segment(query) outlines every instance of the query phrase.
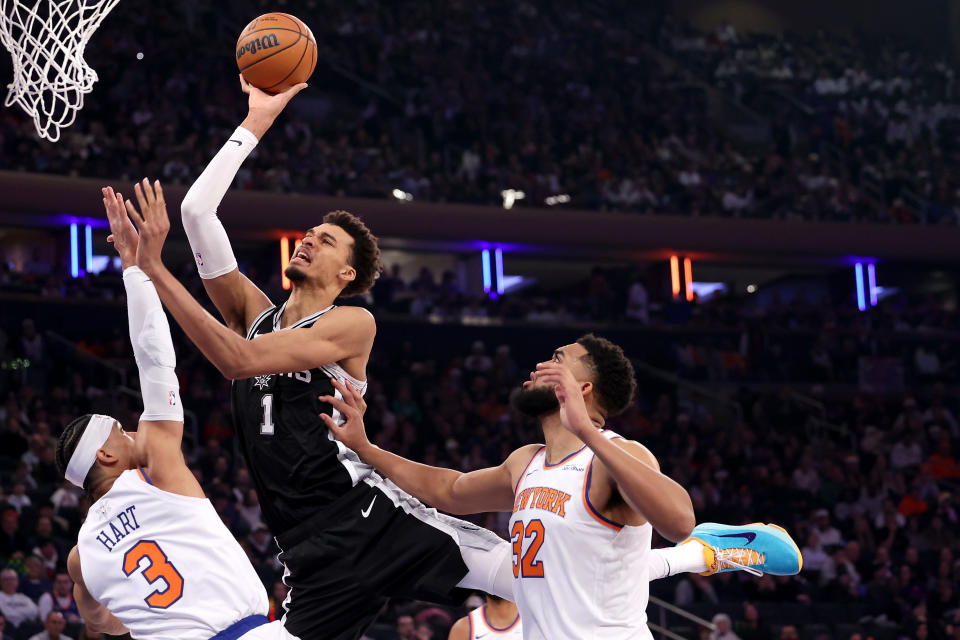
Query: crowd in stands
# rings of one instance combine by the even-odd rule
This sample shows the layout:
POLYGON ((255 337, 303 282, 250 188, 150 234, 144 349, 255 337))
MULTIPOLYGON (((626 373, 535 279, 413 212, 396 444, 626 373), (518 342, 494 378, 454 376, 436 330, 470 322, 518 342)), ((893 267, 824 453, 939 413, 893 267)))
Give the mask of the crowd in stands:
MULTIPOLYGON (((960 479, 955 318, 935 305, 887 301, 869 313, 830 311, 799 297, 770 307, 756 326, 742 309, 749 299, 724 298, 697 306, 689 332, 659 334, 661 367, 710 385, 726 381, 737 412, 731 420, 705 397, 683 393, 676 386, 644 380, 636 405, 612 424, 620 433, 643 442, 658 456, 664 471, 690 490, 699 522, 776 522, 788 528, 803 548, 804 570, 798 577, 690 576, 654 583, 654 592, 711 618, 741 639, 813 637, 819 631, 847 640, 851 630, 867 630, 880 638, 951 638, 960 625, 960 479), (816 394, 817 387, 843 381, 847 390, 818 397, 832 431, 810 431, 809 413, 795 402, 789 389, 749 381, 778 382, 816 394), (857 360, 865 356, 898 360, 903 371, 894 389, 857 377, 857 360), (713 339, 689 342, 697 327, 712 328, 713 339), (792 349, 806 333, 815 348, 792 349), (761 327, 783 324, 781 333, 761 327)), ((54 438, 73 417, 89 411, 109 411, 125 424, 134 425, 140 406, 113 393, 111 373, 89 366, 47 343, 44 331, 58 322, 44 315, 3 329, 0 377, 4 391, 0 413, 0 561, 9 570, 0 600, 8 628, 26 620, 28 632, 39 631, 42 612, 67 606, 63 562, 90 501, 60 477, 53 463, 54 438)), ((506 398, 534 363, 517 360, 515 345, 479 343, 475 328, 453 325, 431 335, 431 346, 378 342, 370 362, 367 421, 371 437, 382 447, 426 463, 466 470, 498 464, 516 447, 540 439, 536 426, 511 410, 506 398), (436 357, 437 341, 450 347, 436 357)), ((261 523, 256 494, 234 444, 226 382, 176 330, 182 398, 191 414, 185 448, 190 463, 221 516, 246 550, 275 605, 285 597, 270 533, 261 523)), ((376 637, 444 638, 448 624, 463 613, 401 602, 384 615, 376 637), (395 636, 397 622, 417 636, 395 636)), ((79 341, 77 346, 136 377, 119 303, 114 326, 98 327, 99 340, 79 341)), ((625 335, 657 330, 665 321, 656 313, 646 322, 620 326, 625 335)), ((410 285, 400 277, 391 294, 375 293, 374 313, 397 301, 396 291, 410 285)), ((508 514, 488 514, 475 521, 504 535, 508 514)), ((645 357, 644 338, 625 338, 645 357)), ((64 612, 75 634, 80 627, 64 612)))
MULTIPOLYGON (((381 319, 407 319, 439 324, 460 324, 476 326, 583 325, 640 329, 667 334, 669 339, 644 345, 643 358, 692 380, 726 383, 799 381, 822 385, 872 384, 878 389, 903 391, 908 381, 957 380, 960 375, 960 345, 954 340, 960 328, 960 315, 934 298, 896 294, 867 314, 858 312, 852 303, 824 305, 802 286, 782 286, 764 298, 721 293, 702 305, 672 300, 656 287, 656 278, 639 268, 596 267, 581 281, 550 290, 537 284, 505 296, 471 295, 450 270, 438 275, 426 267, 406 274, 395 264, 382 273, 371 294, 350 302, 370 307, 381 319)), ((90 301, 120 301, 124 295, 120 275, 112 266, 96 276, 71 278, 39 259, 28 261, 19 271, 0 263, 0 292, 90 301)), ((265 282, 264 290, 273 301, 285 298, 275 264, 244 264, 244 271, 257 282, 265 282)), ((198 299, 206 299, 188 262, 175 269, 185 282, 192 282, 198 299)))
MULTIPOLYGON (((376 2, 346 4, 323 0, 297 10, 315 33, 321 58, 313 82, 239 172, 236 188, 389 198, 396 188, 418 200, 503 205, 505 189, 525 194, 516 206, 547 206, 547 198, 568 194, 566 206, 627 212, 883 222, 957 222, 953 155, 938 131, 955 116, 952 69, 892 47, 875 56, 856 42, 771 38, 739 34, 731 27, 715 35, 692 33, 628 3, 470 3, 376 2), (709 113, 706 93, 686 78, 685 63, 721 88, 748 83, 792 83, 800 97, 830 112, 817 126, 775 121, 763 151, 725 135, 709 113), (819 152, 818 141, 832 141, 843 155, 832 164, 819 152), (865 187, 865 172, 883 185, 880 193, 865 187), (662 51, 681 63, 664 62, 662 51)), ((244 115, 245 102, 225 46, 251 17, 269 7, 253 0, 214 7, 213 3, 180 0, 151 7, 150 13, 120 4, 97 32, 86 54, 102 78, 78 119, 57 145, 37 140, 30 120, 15 108, 0 111, 0 169, 130 179, 147 175, 180 184, 194 179, 244 115), (166 55, 188 49, 190 56, 166 55)))
MULTIPOLYGON (((789 138, 808 137, 809 155, 797 154, 784 167, 792 179, 793 201, 785 204, 830 218, 880 220, 909 223, 925 220, 933 223, 956 224, 960 210, 960 182, 954 138, 960 114, 960 95, 954 67, 946 58, 888 37, 878 41, 866 37, 824 32, 813 34, 781 34, 743 33, 728 23, 707 34, 669 20, 660 35, 665 48, 705 79, 749 105, 769 105, 769 93, 776 92, 795 101, 794 118, 781 112, 782 118, 774 121, 774 137, 784 145, 789 138), (885 206, 878 208, 867 204, 871 194, 874 202, 885 206)), ((777 188, 787 188, 780 180, 777 188)))

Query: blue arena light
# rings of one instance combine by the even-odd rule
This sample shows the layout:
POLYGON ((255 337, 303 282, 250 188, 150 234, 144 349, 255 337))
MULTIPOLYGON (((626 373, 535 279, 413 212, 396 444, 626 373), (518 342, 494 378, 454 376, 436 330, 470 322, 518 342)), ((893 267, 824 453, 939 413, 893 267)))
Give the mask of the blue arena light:
POLYGON ((492 282, 490 259, 490 251, 487 249, 483 249, 481 254, 482 260, 483 289, 485 293, 490 293, 492 287, 491 280, 492 282))
POLYGON ((79 258, 78 235, 78 225, 75 223, 70 223, 70 258, 71 276, 75 278, 79 277, 79 258))
POLYGON ((864 287, 864 283, 863 264, 858 261, 855 265, 856 288, 858 309, 861 311, 866 311, 866 297, 864 287))
POLYGON ((504 292, 504 282, 503 259, 502 249, 498 248, 495 251, 495 262, 496 288, 497 294, 502 295, 504 292))
POLYGON ((92 235, 92 227, 88 223, 85 227, 85 238, 86 248, 85 255, 85 275, 92 272, 93 258, 92 235))
POLYGON ((869 263, 867 266, 867 278, 869 290, 869 301, 871 306, 876 306, 878 303, 878 290, 876 278, 875 263, 869 263))

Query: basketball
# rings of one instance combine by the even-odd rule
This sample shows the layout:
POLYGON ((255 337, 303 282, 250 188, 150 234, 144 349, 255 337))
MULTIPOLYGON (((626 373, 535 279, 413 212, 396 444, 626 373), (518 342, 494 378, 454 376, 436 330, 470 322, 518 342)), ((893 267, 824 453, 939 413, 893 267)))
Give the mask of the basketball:
POLYGON ((316 42, 310 29, 296 17, 285 13, 274 12, 258 16, 245 27, 237 41, 236 56, 238 68, 248 83, 270 93, 279 93, 308 79, 316 66, 317 58, 316 42))

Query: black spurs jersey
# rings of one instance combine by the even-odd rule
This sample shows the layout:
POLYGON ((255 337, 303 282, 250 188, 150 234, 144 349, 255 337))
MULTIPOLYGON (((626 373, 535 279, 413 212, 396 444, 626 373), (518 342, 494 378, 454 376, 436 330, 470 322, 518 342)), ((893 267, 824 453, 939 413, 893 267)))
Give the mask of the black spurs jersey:
MULTIPOLYGON (((265 375, 232 381, 232 405, 235 425, 242 451, 257 491, 264 520, 275 536, 287 531, 339 497, 373 471, 360 461, 356 454, 334 439, 319 416, 321 412, 339 418, 331 405, 317 400, 320 395, 335 395, 335 390, 330 382, 331 377, 343 380, 365 393, 366 383, 351 378, 338 364, 334 363, 299 372, 265 375)), ((254 321, 246 339, 279 330, 285 304, 266 310, 254 321)), ((289 328, 308 327, 319 321, 333 306, 291 324, 289 328)))

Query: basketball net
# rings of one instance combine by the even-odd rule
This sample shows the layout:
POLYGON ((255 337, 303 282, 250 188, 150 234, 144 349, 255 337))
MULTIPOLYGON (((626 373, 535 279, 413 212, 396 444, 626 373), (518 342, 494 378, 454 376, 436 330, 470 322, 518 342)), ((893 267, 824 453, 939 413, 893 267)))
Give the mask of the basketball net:
POLYGON ((0 0, 0 41, 12 56, 14 68, 13 82, 9 86, 4 106, 18 105, 33 118, 38 136, 54 142, 59 140, 61 129, 72 125, 79 110, 83 107, 85 95, 91 92, 99 76, 84 60, 83 54, 90 37, 119 0, 0 0))

